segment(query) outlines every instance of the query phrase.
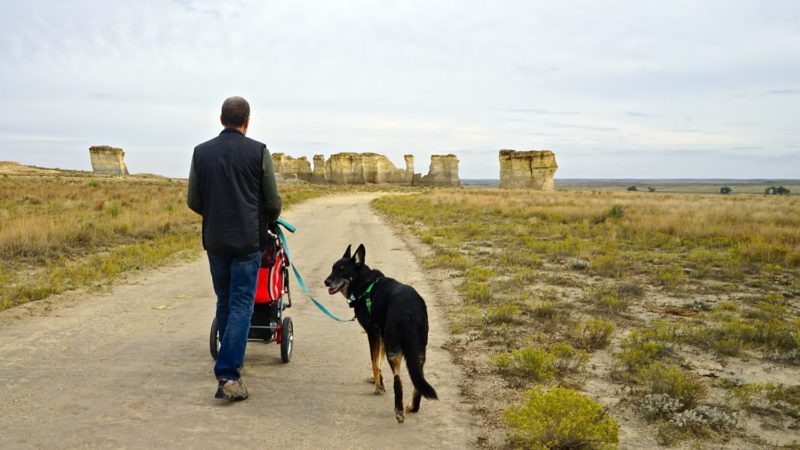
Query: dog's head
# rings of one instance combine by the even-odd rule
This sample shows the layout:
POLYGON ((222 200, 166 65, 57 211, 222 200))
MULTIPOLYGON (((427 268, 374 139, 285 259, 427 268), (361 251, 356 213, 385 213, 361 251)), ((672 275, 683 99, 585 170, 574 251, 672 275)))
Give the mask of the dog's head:
POLYGON ((345 298, 349 298, 351 291, 351 287, 364 266, 365 256, 365 247, 361 243, 351 257, 351 247, 349 244, 341 259, 337 260, 333 265, 331 273, 324 281, 330 295, 341 292, 345 298))

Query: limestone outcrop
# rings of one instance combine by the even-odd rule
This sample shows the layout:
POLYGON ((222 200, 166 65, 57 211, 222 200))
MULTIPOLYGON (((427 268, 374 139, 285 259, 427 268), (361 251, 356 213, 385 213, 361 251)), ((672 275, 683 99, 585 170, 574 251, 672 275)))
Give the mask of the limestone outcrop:
POLYGON ((439 186, 460 186, 460 181, 458 173, 459 169, 459 161, 457 157, 451 153, 447 155, 432 155, 429 173, 421 178, 420 183, 424 185, 439 186))
POLYGON ((280 180, 299 180, 313 183, 354 184, 381 184, 447 186, 460 186, 460 180, 458 176, 458 158, 454 155, 432 155, 429 173, 424 176, 414 172, 414 155, 404 155, 405 169, 397 168, 386 156, 375 153, 360 153, 344 152, 332 155, 327 161, 323 155, 313 155, 313 171, 306 157, 294 158, 281 153, 272 153, 274 169, 280 180))
POLYGON ((309 181, 312 177, 311 165, 305 156, 296 158, 280 153, 272 153, 271 155, 275 172, 279 174, 285 179, 297 179, 305 181, 309 181))
POLYGON ((326 183, 325 168, 325 160, 324 155, 313 155, 313 169, 312 176, 310 182, 323 184, 326 183))
POLYGON ((500 188, 517 188, 543 190, 555 190, 553 178, 558 167, 555 159, 555 155, 551 150, 531 151, 519 151, 504 149, 499 151, 500 173, 500 188))
POLYGON ((91 162, 94 173, 116 175, 128 175, 129 173, 124 158, 125 153, 122 149, 108 146, 93 146, 89 148, 91 162))
POLYGON ((404 155, 405 165, 406 163, 405 179, 405 183, 412 186, 414 179, 414 155, 404 155))
POLYGON ((331 156, 325 163, 325 175, 327 182, 337 184, 364 184, 368 183, 379 184, 406 184, 406 170, 398 169, 386 156, 374 153, 339 153, 331 156))

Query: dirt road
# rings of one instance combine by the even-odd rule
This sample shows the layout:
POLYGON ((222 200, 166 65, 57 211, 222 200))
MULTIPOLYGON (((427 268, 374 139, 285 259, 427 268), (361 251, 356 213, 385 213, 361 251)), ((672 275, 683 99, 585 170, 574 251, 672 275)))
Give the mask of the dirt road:
MULTIPOLYGON (((249 343, 243 375, 251 395, 246 402, 228 404, 212 398, 216 388, 208 346, 208 334, 215 303, 206 258, 139 276, 103 294, 94 294, 76 301, 56 301, 51 311, 28 315, 18 308, 0 314, 0 448, 397 448, 470 448, 477 433, 459 394, 460 372, 441 347, 448 335, 430 286, 409 250, 368 207, 372 195, 362 194, 314 199, 287 212, 284 217, 299 228, 288 240, 292 253, 312 292, 336 314, 348 318, 353 315, 340 295, 329 297, 322 283, 333 261, 340 256, 348 243, 367 245, 367 263, 391 276, 415 286, 427 301, 431 324, 426 377, 439 393, 440 401, 423 401, 419 415, 409 415, 403 425, 394 421, 392 393, 376 396, 366 379, 371 373, 366 338, 357 323, 339 324, 325 317, 305 298, 293 279, 294 306, 287 313, 294 319, 295 341, 293 361, 283 365, 277 344, 249 343)), ((411 386, 404 369, 404 385, 409 399, 411 386)))

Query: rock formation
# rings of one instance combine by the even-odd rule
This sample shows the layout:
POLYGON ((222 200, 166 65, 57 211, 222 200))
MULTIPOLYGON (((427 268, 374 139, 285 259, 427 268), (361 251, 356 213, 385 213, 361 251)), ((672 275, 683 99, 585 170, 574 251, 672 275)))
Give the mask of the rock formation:
POLYGON ((452 154, 446 155, 432 155, 429 173, 421 178, 420 183, 424 185, 439 186, 460 186, 460 181, 458 173, 459 169, 459 161, 456 156, 452 154))
POLYGON ((346 152, 333 155, 326 161, 323 155, 313 155, 313 172, 306 157, 293 158, 282 153, 272 153, 274 169, 280 180, 299 180, 313 183, 354 184, 380 184, 446 186, 461 186, 458 174, 458 158, 454 155, 436 155, 432 156, 429 174, 424 177, 414 172, 414 155, 404 155, 405 169, 397 168, 386 156, 374 153, 352 153, 346 152))
POLYGON ((373 153, 339 153, 331 156, 325 163, 325 174, 327 182, 337 184, 364 184, 368 183, 381 184, 406 184, 406 170, 398 169, 386 156, 373 153))
POLYGON ((305 155, 299 158, 295 158, 281 153, 271 153, 275 172, 279 174, 285 179, 297 179, 305 181, 309 181, 312 176, 311 166, 305 155))
POLYGON ((313 169, 312 176, 310 182, 322 184, 326 183, 325 168, 325 160, 324 155, 313 155, 313 169))
POLYGON ((117 175, 128 175, 129 173, 126 165, 124 161, 124 151, 120 148, 116 148, 108 146, 93 146, 89 148, 92 167, 94 173, 117 175))
POLYGON ((558 167, 555 159, 555 155, 551 150, 533 151, 519 151, 504 149, 499 151, 500 173, 500 188, 522 188, 542 190, 555 190, 553 177, 558 167))
POLYGON ((405 165, 406 163, 405 180, 405 184, 412 185, 414 180, 414 155, 404 155, 405 165))

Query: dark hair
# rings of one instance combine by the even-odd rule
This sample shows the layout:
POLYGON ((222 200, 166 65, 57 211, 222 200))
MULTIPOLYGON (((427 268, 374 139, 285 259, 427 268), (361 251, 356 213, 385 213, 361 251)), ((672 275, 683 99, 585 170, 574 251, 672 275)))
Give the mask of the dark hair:
POLYGON ((248 120, 250 113, 250 107, 248 102, 243 98, 238 96, 234 96, 226 99, 223 103, 221 111, 221 121, 224 126, 229 127, 240 127, 248 120))

